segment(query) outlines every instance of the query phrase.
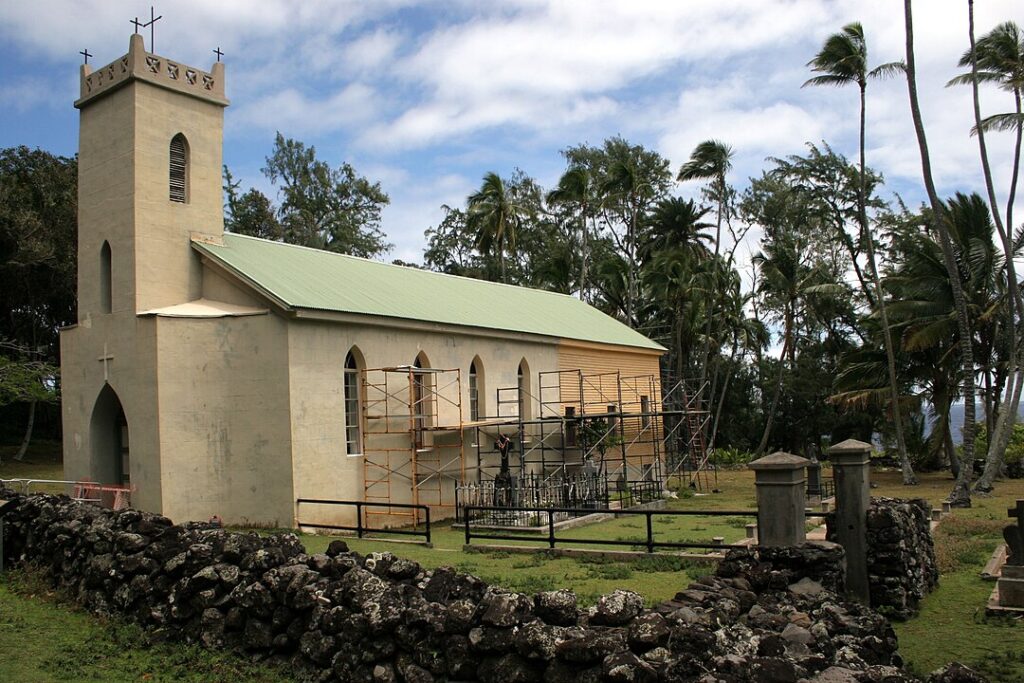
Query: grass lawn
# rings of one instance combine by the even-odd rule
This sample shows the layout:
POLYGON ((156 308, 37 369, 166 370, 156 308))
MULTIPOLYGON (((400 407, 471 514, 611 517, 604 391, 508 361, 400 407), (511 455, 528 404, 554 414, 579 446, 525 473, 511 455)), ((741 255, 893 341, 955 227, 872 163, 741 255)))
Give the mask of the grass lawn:
POLYGON ((25 460, 20 462, 13 459, 18 449, 18 444, 0 445, 0 479, 44 479, 59 480, 63 479, 63 469, 61 461, 61 444, 55 441, 33 440, 26 454, 25 460))
MULTIPOLYGON (((189 647, 149 644, 138 630, 94 619, 65 605, 17 571, 0 580, 0 680, 36 681, 63 680, 190 680, 278 680, 267 670, 230 657, 216 657, 189 647)), ((1024 480, 999 482, 995 496, 976 497, 972 509, 958 510, 940 526, 935 539, 941 573, 940 587, 925 600, 920 617, 895 625, 904 658, 913 670, 924 674, 954 658, 980 670, 995 683, 1014 683, 1024 680, 1024 624, 986 618, 983 609, 994 584, 980 580, 979 573, 1001 537, 1001 528, 1009 522, 1005 511, 1018 498, 1024 498, 1024 480)), ((450 566, 475 574, 489 582, 525 592, 567 587, 575 590, 585 606, 615 588, 627 588, 643 594, 649 605, 669 598, 695 578, 710 571, 710 565, 661 555, 632 561, 563 558, 502 552, 464 553, 462 532, 439 523, 433 531, 434 548, 369 539, 344 538, 352 549, 363 554, 388 550, 429 567, 450 566)), ((728 543, 742 538, 749 516, 655 518, 654 532, 657 539, 706 541, 722 535, 728 543)), ((747 470, 719 472, 716 493, 671 500, 670 509, 752 510, 754 505, 753 475, 747 470)), ((0 478, 61 478, 58 444, 44 442, 34 445, 25 464, 9 461, 15 449, 0 447, 0 478)), ((917 487, 902 487, 898 471, 875 470, 875 496, 922 497, 938 507, 953 484, 948 474, 925 474, 917 487)), ((558 534, 562 537, 641 540, 645 534, 643 517, 625 517, 558 534)), ((322 551, 333 538, 328 536, 302 535, 309 552, 322 551)))
MULTIPOLYGON (((986 617, 984 608, 995 583, 980 579, 980 574, 996 545, 1002 542, 1002 529, 1010 522, 1006 512, 1016 499, 1024 499, 1024 480, 998 481, 994 495, 986 497, 974 496, 972 508, 957 510, 940 525, 935 535, 937 557, 941 574, 939 587, 925 599, 920 615, 907 622, 894 624, 903 656, 917 673, 929 672, 954 658, 980 671, 994 683, 1018 683, 1024 680, 1024 623, 986 617)), ((923 476, 919 487, 903 487, 898 471, 873 472, 873 480, 879 484, 872 494, 902 497, 924 497, 937 507, 952 487, 952 478, 947 474, 931 474, 923 476)))
MULTIPOLYGON (((352 550, 365 554, 376 551, 389 551, 416 561, 426 567, 450 566, 479 576, 488 582, 524 592, 569 588, 575 590, 582 605, 592 605, 600 595, 624 587, 640 593, 650 605, 670 599, 697 577, 713 571, 713 564, 663 555, 628 561, 610 561, 599 558, 558 558, 543 554, 527 555, 500 551, 464 553, 464 532, 452 528, 451 523, 439 523, 432 527, 433 548, 368 539, 344 538, 352 550)), ((744 538, 746 525, 754 521, 754 517, 738 516, 708 517, 656 517, 652 520, 655 540, 682 542, 710 542, 713 537, 722 536, 728 544, 744 538)), ((745 472, 726 472, 719 475, 719 493, 670 500, 668 509, 754 510, 752 478, 745 472)), ((635 540, 639 550, 646 535, 646 522, 643 516, 627 516, 583 527, 557 532, 559 538, 635 540)), ((304 535, 302 540, 311 553, 323 551, 334 537, 319 535, 304 535)), ((545 547, 547 542, 506 541, 474 541, 474 543, 545 547)), ((625 547, 572 544, 559 542, 558 547, 617 550, 629 550, 625 547)))
POLYGON ((238 656, 208 651, 196 646, 149 642, 141 629, 127 624, 96 618, 64 602, 32 575, 21 571, 11 571, 0 576, 0 681, 23 683, 39 683, 53 681, 93 681, 107 683, 146 681, 184 681, 196 683, 231 681, 262 683, 287 680, 286 674, 267 665, 254 664, 238 656))

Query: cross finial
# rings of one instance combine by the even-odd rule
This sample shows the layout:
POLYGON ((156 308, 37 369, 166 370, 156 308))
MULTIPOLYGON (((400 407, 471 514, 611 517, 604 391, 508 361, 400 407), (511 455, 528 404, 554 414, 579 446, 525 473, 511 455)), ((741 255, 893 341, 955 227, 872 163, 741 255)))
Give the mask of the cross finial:
POLYGON ((139 21, 137 15, 135 18, 129 21, 134 25, 134 34, 138 34, 140 26, 143 26, 142 22, 139 21))
POLYGON ((89 52, 87 48, 82 51, 79 52, 79 54, 83 55, 85 64, 88 64, 88 59, 93 55, 89 52))
POLYGON ((151 18, 149 22, 142 24, 142 27, 148 27, 151 31, 150 52, 155 54, 154 41, 154 29, 156 21, 162 19, 162 15, 158 16, 155 16, 154 8, 155 7, 151 6, 151 18))
POLYGON ((212 51, 217 55, 217 62, 221 62, 221 57, 225 54, 220 50, 219 45, 217 48, 212 51))

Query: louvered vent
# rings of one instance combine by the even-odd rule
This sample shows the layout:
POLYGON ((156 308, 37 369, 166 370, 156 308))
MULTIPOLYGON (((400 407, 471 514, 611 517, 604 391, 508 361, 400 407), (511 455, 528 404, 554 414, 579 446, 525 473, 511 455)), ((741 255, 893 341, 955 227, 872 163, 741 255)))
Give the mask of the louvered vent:
POLYGON ((187 158, 185 138, 179 133, 170 142, 169 197, 171 201, 184 203, 186 199, 187 173, 187 158))

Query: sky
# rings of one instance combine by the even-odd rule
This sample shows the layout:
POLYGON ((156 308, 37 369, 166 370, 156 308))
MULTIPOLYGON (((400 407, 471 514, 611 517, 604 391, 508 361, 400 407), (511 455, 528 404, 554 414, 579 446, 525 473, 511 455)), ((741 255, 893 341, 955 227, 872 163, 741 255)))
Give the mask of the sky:
MULTIPOLYGON (((811 74, 806 66, 827 36, 853 20, 865 25, 871 66, 904 58, 903 3, 896 0, 579 0, 572 2, 529 0, 418 2, 411 0, 174 0, 156 5, 155 47, 145 29, 147 50, 207 70, 218 46, 225 54, 227 92, 232 104, 225 111, 224 160, 236 178, 275 196, 261 169, 277 132, 315 146, 319 157, 335 166, 346 160, 390 195, 382 226, 394 248, 386 258, 421 262, 425 230, 441 221, 443 205, 462 206, 489 170, 505 176, 518 167, 550 189, 565 168, 562 149, 583 143, 597 145, 614 134, 662 153, 677 171, 699 141, 715 137, 733 146, 736 157, 729 181, 741 188, 766 166, 766 158, 802 153, 808 143, 828 142, 834 149, 855 159, 858 129, 856 88, 800 88, 811 74)), ((88 48, 94 65, 107 64, 127 52, 132 18, 149 19, 150 4, 124 0, 6 0, 0 4, 0 147, 27 145, 67 156, 76 152, 79 51, 88 48)), ((939 194, 983 189, 976 141, 968 135, 973 119, 969 87, 945 88, 967 46, 967 3, 962 0, 918 0, 914 11, 919 87, 939 194)), ((867 163, 884 174, 888 190, 915 206, 924 199, 919 159, 904 79, 869 84, 867 163)), ((1024 1, 986 0, 975 4, 978 36, 1007 19, 1024 25, 1024 1)), ((996 133, 989 142, 999 200, 1005 202, 1012 161, 1012 136, 996 133)), ((1010 111, 1012 97, 988 86, 982 90, 982 114, 1010 111)), ((697 196, 700 186, 691 183, 673 188, 680 196, 697 196)))

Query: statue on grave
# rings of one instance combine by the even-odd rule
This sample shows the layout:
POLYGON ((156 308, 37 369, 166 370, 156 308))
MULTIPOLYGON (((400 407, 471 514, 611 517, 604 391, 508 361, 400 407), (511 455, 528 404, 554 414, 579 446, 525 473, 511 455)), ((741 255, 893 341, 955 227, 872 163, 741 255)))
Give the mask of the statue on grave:
POLYGON ((499 452, 501 459, 499 474, 495 477, 494 494, 494 507, 508 507, 513 505, 514 481, 509 469, 509 451, 512 445, 512 441, 510 437, 504 434, 499 434, 493 447, 499 452))

